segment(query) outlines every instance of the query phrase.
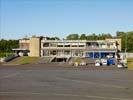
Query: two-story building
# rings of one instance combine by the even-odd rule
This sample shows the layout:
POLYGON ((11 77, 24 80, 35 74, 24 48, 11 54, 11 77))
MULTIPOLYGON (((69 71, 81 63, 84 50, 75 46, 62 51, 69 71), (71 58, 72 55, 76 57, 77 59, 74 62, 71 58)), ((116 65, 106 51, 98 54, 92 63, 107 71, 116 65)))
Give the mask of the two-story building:
POLYGON ((28 56, 37 57, 80 57, 97 58, 103 58, 109 56, 107 55, 112 55, 114 58, 118 50, 121 51, 121 39, 114 39, 96 40, 49 40, 45 37, 31 37, 30 39, 22 40, 19 41, 20 47, 21 48, 16 49, 12 49, 19 52, 23 52, 25 51, 29 52, 28 55, 28 56))

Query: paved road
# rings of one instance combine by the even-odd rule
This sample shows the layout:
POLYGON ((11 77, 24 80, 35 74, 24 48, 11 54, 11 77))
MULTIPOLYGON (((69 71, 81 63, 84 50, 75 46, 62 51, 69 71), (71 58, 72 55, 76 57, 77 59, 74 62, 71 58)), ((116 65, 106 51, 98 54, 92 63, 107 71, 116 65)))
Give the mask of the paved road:
POLYGON ((109 69, 110 70, 99 69, 95 70, 94 68, 85 68, 87 69, 79 68, 74 69, 72 68, 63 68, 55 66, 38 65, 25 65, 21 66, 0 66, 0 100, 133 100, 133 71, 109 69))

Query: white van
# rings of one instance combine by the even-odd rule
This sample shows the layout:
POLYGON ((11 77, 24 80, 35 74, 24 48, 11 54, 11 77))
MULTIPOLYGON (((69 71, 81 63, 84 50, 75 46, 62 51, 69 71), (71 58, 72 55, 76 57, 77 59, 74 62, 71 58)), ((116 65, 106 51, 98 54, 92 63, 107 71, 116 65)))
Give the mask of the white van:
POLYGON ((101 65, 101 61, 100 60, 96 60, 95 62, 95 66, 100 66, 101 65))
POLYGON ((101 64, 103 65, 107 65, 107 59, 101 59, 101 64))

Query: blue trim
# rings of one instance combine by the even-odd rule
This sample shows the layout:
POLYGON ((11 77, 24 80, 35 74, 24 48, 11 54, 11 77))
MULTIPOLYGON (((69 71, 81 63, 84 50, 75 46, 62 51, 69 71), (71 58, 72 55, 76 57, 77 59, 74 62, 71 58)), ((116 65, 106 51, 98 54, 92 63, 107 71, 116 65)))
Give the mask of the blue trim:
POLYGON ((86 57, 90 58, 94 58, 92 59, 97 58, 106 58, 107 55, 112 54, 113 54, 113 59, 115 57, 115 53, 113 52, 86 52, 86 57))

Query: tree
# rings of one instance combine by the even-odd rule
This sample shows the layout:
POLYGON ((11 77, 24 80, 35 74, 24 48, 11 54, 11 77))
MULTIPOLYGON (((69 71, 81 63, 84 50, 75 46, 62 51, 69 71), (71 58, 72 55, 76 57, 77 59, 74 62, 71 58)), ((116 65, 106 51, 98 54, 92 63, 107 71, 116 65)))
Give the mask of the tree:
POLYGON ((124 50, 127 49, 127 52, 133 52, 133 31, 129 32, 118 32, 120 31, 116 32, 117 37, 122 39, 121 43, 122 41, 121 45, 122 43, 122 51, 126 51, 124 50))
POLYGON ((116 32, 117 37, 120 38, 121 38, 122 50, 123 51, 125 51, 126 45, 126 33, 124 32, 116 32))
POLYGON ((81 34, 80 39, 81 40, 86 40, 87 38, 85 34, 81 34))
POLYGON ((99 40, 103 40, 107 38, 112 38, 112 35, 108 33, 101 33, 103 34, 99 34, 98 38, 99 36, 99 40))
POLYGON ((116 34, 117 37, 120 37, 125 34, 125 32, 121 32, 117 31, 116 34))
POLYGON ((92 40, 97 40, 97 36, 94 32, 92 35, 92 40))
POLYGON ((12 52, 13 47, 14 48, 18 48, 19 46, 19 40, 7 40, 1 39, 0 42, 0 52, 12 52))
POLYGON ((88 41, 89 40, 96 40, 97 37, 95 33, 91 34, 86 37, 88 41))
POLYGON ((67 40, 78 40, 79 39, 79 35, 77 34, 71 34, 67 36, 67 40))
POLYGON ((127 32, 127 51, 132 52, 133 52, 133 31, 131 32, 127 32))
POLYGON ((58 37, 48 37, 48 40, 60 40, 60 38, 58 37))

